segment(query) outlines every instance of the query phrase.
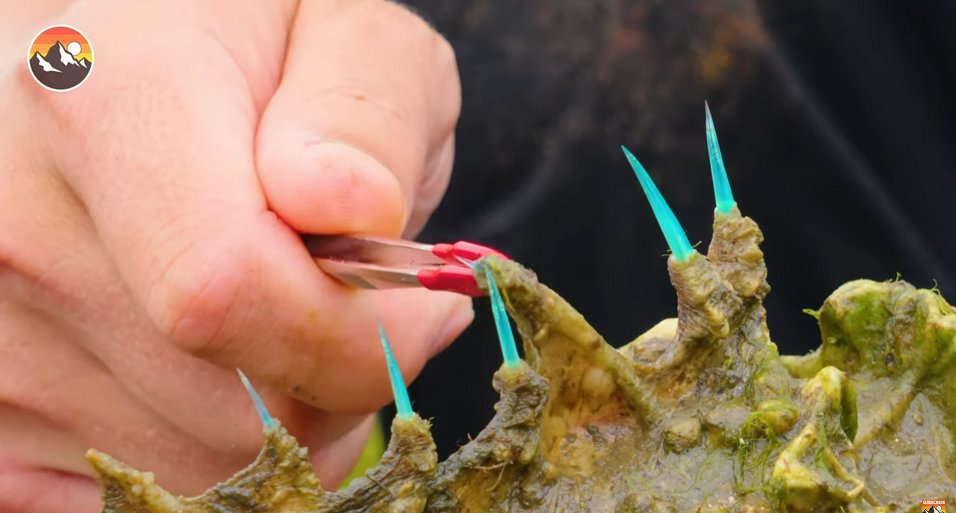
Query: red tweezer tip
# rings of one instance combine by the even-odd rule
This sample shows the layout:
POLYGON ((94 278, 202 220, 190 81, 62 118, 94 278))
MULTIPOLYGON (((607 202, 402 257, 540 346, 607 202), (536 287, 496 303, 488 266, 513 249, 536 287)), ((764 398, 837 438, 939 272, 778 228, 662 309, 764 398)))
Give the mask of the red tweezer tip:
POLYGON ((470 268, 463 265, 476 261, 485 256, 493 255, 506 259, 510 259, 506 255, 492 248, 467 241, 460 241, 453 244, 443 243, 435 244, 432 249, 432 253, 450 264, 437 269, 421 271, 417 275, 418 281, 426 288, 433 290, 454 292, 474 297, 487 295, 487 291, 481 289, 474 278, 470 268))
POLYGON ((474 297, 484 296, 488 293, 478 286, 470 268, 459 266, 446 265, 438 269, 422 271, 417 274, 417 278, 424 287, 431 290, 454 292, 474 297))
POLYGON ((453 244, 443 243, 435 244, 432 249, 432 253, 444 260, 453 264, 457 264, 461 263, 460 259, 473 262, 484 256, 493 255, 509 260, 508 256, 492 248, 478 244, 466 241, 460 241, 453 244))

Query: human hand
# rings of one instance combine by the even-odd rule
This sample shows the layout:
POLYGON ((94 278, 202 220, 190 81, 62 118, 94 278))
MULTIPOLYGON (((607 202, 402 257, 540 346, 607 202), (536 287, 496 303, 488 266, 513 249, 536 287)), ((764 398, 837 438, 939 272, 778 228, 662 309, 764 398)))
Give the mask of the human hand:
POLYGON ((93 446, 137 467, 155 472, 158 482, 175 493, 196 494, 252 461, 262 444, 261 428, 232 368, 241 367, 260 389, 270 410, 307 447, 322 483, 331 488, 344 476, 366 441, 372 412, 391 399, 375 326, 377 316, 385 326, 406 379, 417 374, 428 357, 444 348, 472 319, 468 298, 427 291, 354 291, 318 272, 296 232, 412 235, 420 228, 442 195, 449 176, 459 101, 458 74, 450 47, 420 19, 397 5, 375 0, 229 3, 177 1, 149 3, 94 0, 74 3, 56 20, 81 28, 95 46, 94 67, 88 80, 76 90, 55 94, 36 86, 19 58, 0 73, 0 255, 0 511, 96 512, 100 494, 82 454, 93 446))

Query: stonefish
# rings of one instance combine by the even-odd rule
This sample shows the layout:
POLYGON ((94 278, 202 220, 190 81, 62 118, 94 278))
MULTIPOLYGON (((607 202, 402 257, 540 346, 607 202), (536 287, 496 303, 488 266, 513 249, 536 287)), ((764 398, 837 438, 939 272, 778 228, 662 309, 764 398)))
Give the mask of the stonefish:
POLYGON ((717 204, 707 255, 695 251, 643 167, 625 150, 672 248, 667 266, 677 297, 677 317, 664 320, 620 349, 612 347, 568 304, 517 262, 488 257, 473 267, 476 280, 503 300, 523 339, 525 360, 506 363, 493 377, 501 398, 487 427, 444 462, 438 461, 427 422, 410 411, 393 421, 389 446, 379 465, 341 491, 323 491, 301 446, 275 421, 265 415, 265 444, 255 463, 195 498, 175 497, 158 486, 150 473, 137 471, 93 449, 87 456, 98 474, 106 513, 581 512, 793 512, 920 511, 921 499, 956 498, 956 313, 936 290, 920 290, 903 281, 852 281, 835 290, 812 315, 819 321, 822 345, 806 356, 780 356, 768 330, 763 300, 769 291, 760 229, 733 201, 708 112, 708 138, 717 204))

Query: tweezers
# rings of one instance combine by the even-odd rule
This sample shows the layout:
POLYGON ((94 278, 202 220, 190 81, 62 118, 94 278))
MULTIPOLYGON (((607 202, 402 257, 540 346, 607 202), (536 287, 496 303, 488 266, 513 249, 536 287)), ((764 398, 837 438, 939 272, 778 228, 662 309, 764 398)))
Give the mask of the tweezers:
POLYGON ((466 241, 451 243, 427 244, 398 239, 325 235, 303 235, 303 241, 313 259, 322 270, 348 286, 365 289, 386 289, 402 287, 423 287, 430 290, 449 291, 475 297, 487 295, 487 291, 480 289, 469 266, 482 257, 492 255, 507 259, 506 255, 489 247, 466 241))

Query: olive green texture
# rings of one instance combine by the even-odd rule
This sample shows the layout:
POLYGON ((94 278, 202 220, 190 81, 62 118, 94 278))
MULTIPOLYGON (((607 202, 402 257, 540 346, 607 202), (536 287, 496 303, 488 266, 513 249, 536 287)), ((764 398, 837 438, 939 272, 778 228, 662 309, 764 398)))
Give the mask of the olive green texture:
POLYGON ((668 258, 668 270, 677 295, 677 318, 666 319, 621 348, 614 349, 571 306, 518 263, 492 257, 487 260, 523 341, 524 359, 519 368, 501 367, 492 380, 501 397, 489 425, 444 462, 438 462, 428 422, 416 416, 393 421, 389 445, 380 463, 341 491, 323 491, 301 446, 279 425, 265 428, 265 445, 257 460, 230 479, 195 498, 175 497, 163 490, 148 473, 139 472, 93 449, 87 454, 103 487, 104 513, 541 512, 675 513, 682 512, 919 512, 921 498, 956 498, 956 313, 936 290, 920 290, 902 281, 852 281, 838 288, 812 315, 819 321, 822 345, 805 356, 780 356, 767 327, 763 298, 770 292, 759 227, 735 207, 715 214, 713 236, 706 255, 695 251, 684 261, 668 258))

